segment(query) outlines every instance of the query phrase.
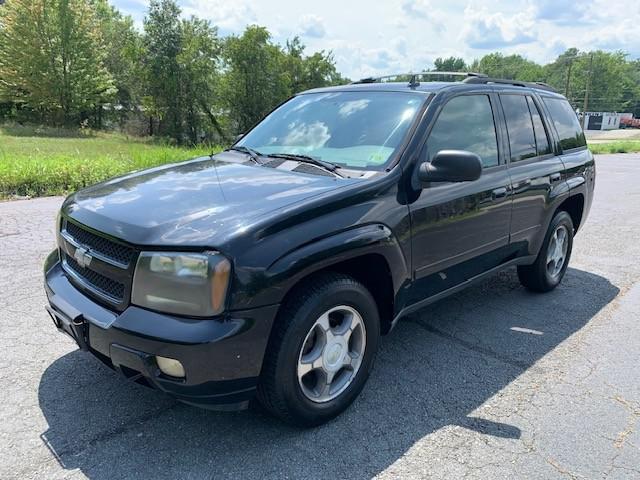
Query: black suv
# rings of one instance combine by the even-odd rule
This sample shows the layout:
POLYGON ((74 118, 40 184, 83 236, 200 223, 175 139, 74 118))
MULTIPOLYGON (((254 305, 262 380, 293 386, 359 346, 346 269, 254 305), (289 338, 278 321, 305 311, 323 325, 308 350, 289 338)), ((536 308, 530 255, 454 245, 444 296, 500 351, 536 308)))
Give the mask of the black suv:
POLYGON ((80 346, 132 380, 155 387, 186 403, 213 409, 245 408, 255 395, 271 413, 298 425, 317 425, 339 414, 359 395, 371 370, 381 334, 389 332, 400 318, 501 269, 516 265, 521 283, 531 291, 548 292, 561 282, 571 255, 573 237, 586 218, 593 198, 595 163, 577 119, 567 100, 544 84, 520 83, 468 74, 456 82, 420 82, 421 76, 406 77, 408 81, 363 80, 350 85, 306 91, 283 103, 228 150, 216 155, 130 174, 77 192, 65 199, 56 226, 58 248, 48 257, 44 269, 49 312, 57 328, 73 337, 80 346))

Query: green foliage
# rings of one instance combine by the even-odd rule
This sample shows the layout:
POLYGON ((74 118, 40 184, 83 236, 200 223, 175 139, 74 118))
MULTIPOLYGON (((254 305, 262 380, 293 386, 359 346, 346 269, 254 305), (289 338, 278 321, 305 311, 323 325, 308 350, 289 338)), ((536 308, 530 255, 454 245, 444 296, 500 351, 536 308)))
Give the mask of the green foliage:
POLYGON ((469 67, 471 71, 487 74, 489 77, 529 81, 540 81, 543 77, 543 67, 519 55, 511 55, 505 56, 498 52, 486 55, 479 60, 475 59, 469 67))
POLYGON ((182 78, 181 88, 179 93, 182 98, 185 128, 189 139, 192 144, 196 144, 199 140, 199 134, 211 138, 213 133, 217 134, 219 139, 225 140, 225 134, 215 112, 216 105, 219 103, 216 94, 220 80, 217 65, 221 49, 221 45, 217 36, 217 29, 211 26, 209 22, 192 17, 191 19, 182 21, 182 48, 177 58, 182 78))
POLYGON ((221 87, 223 100, 236 131, 245 132, 255 124, 257 120, 263 117, 280 101, 286 99, 289 94, 289 82, 287 76, 283 75, 281 69, 285 63, 284 55, 281 49, 270 41, 270 35, 265 27, 249 26, 241 36, 231 36, 226 40, 224 57, 226 70, 221 87))
POLYGON ((489 54, 472 62, 468 69, 494 77, 527 81, 544 81, 567 96, 572 105, 582 109, 588 78, 590 83, 588 111, 608 111, 633 112, 636 116, 640 116, 640 61, 628 61, 624 52, 606 52, 602 51, 582 52, 575 48, 569 48, 552 62, 543 66, 537 64, 518 55, 505 56, 498 52, 489 54))
MULTIPOLYGON (((135 109, 138 105, 143 91, 140 79, 143 73, 140 61, 143 51, 142 40, 141 36, 134 27, 133 19, 128 16, 124 16, 106 0, 92 0, 101 29, 105 54, 104 65, 114 78, 114 83, 117 90, 115 101, 124 108, 124 114, 135 109)), ((101 127, 98 123, 95 127, 101 127)))
POLYGON ((141 141, 123 136, 93 131, 83 131, 64 129, 53 129, 13 126, 0 128, 0 198, 15 196, 35 196, 65 194, 118 175, 162 164, 180 161, 198 156, 207 155, 213 151, 219 151, 220 147, 204 147, 187 149, 141 141))
POLYGON ((310 56, 304 56, 305 47, 302 43, 299 37, 295 37, 291 40, 287 41, 284 49, 283 66, 283 73, 287 75, 289 84, 288 87, 291 94, 317 87, 344 84, 350 81, 343 77, 337 72, 331 52, 319 51, 310 56))
POLYGON ((545 75, 548 82, 553 86, 566 95, 573 105, 582 109, 587 82, 590 81, 589 98, 589 111, 615 111, 634 112, 640 116, 640 76, 637 62, 630 62, 625 59, 627 55, 622 52, 605 52, 600 50, 592 52, 580 52, 576 49, 569 49, 553 62, 545 67, 545 75))
POLYGON ((226 39, 223 50, 224 66, 220 92, 221 106, 227 111, 231 130, 235 133, 245 132, 249 129, 277 105, 295 93, 309 89, 349 82, 337 72, 332 54, 324 51, 317 52, 310 56, 305 56, 304 52, 305 48, 298 37, 288 41, 284 49, 279 45, 273 43, 267 28, 256 26, 249 26, 241 36, 231 36, 226 39))
POLYGON ((150 0, 148 16, 144 19, 144 45, 145 49, 144 60, 147 99, 147 106, 154 115, 160 118, 162 131, 169 136, 181 143, 183 126, 182 117, 182 98, 180 94, 181 74, 178 59, 182 46, 182 33, 179 8, 174 0, 150 0))
POLYGON ((0 8, 0 99, 24 106, 35 111, 53 123, 70 124, 81 119, 86 113, 100 107, 101 103, 113 96, 115 90, 112 77, 104 63, 106 52, 102 47, 103 39, 99 23, 92 5, 83 0, 13 0, 0 8))
POLYGON ((452 56, 444 59, 440 57, 436 58, 434 62, 434 71, 454 72, 467 71, 468 68, 463 58, 458 57, 452 56))

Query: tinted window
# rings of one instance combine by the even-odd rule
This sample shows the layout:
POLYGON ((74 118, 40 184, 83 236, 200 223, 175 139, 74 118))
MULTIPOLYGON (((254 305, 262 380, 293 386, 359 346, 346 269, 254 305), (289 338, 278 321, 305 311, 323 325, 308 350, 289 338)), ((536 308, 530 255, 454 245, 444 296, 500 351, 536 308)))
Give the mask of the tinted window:
POLYGON ((537 156, 536 144, 531 116, 527 103, 526 97, 522 95, 500 95, 502 103, 506 121, 511 153, 511 161, 518 161, 537 156))
POLYGON ((544 102, 550 112, 551 118, 554 124, 559 137, 561 146, 563 150, 568 150, 574 148, 581 147, 586 145, 586 140, 583 132, 575 113, 567 101, 563 99, 549 98, 543 98, 544 102))
POLYGON ((536 142, 538 155, 543 155, 551 153, 550 143, 539 111, 535 103, 531 97, 526 97, 532 117, 536 142))
POLYGON ((447 103, 442 110, 431 132, 426 145, 426 160, 430 161, 438 151, 446 149, 453 149, 470 151, 480 156, 485 167, 498 165, 498 153, 495 126, 491 104, 487 95, 469 95, 454 98, 447 103))
POLYGON ((308 155, 352 168, 362 168, 379 169, 384 167, 403 141, 425 99, 424 95, 416 93, 384 92, 362 92, 352 91, 302 94, 291 99, 271 113, 237 144, 252 148, 263 154, 286 153, 308 155))

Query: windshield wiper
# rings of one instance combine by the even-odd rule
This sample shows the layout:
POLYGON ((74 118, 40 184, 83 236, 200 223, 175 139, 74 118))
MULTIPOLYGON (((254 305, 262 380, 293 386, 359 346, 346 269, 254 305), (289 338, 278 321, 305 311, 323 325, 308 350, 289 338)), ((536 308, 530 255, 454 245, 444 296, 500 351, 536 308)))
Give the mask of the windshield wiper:
POLYGON ((306 163, 312 164, 323 168, 338 176, 342 177, 336 170, 341 167, 337 165, 330 162, 321 160, 310 156, 301 154, 283 153, 272 153, 265 156, 272 158, 279 158, 293 160, 301 162, 306 163))
POLYGON ((224 151, 236 151, 247 154, 252 161, 258 165, 262 165, 264 163, 260 159, 261 153, 251 148, 244 146, 232 146, 224 151))

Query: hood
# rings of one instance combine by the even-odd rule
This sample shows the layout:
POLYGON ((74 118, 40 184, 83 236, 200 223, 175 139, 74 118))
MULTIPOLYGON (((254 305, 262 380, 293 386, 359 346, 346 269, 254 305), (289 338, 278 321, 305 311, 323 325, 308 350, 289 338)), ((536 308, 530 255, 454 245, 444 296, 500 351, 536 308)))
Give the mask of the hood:
POLYGON ((212 158, 208 157, 138 172, 84 189, 69 197, 63 205, 63 214, 94 229, 131 243, 143 246, 187 246, 215 247, 231 235, 245 232, 255 220, 289 205, 358 181, 349 179, 291 172, 257 165, 246 165, 229 160, 239 158, 235 155, 221 154, 212 158))

